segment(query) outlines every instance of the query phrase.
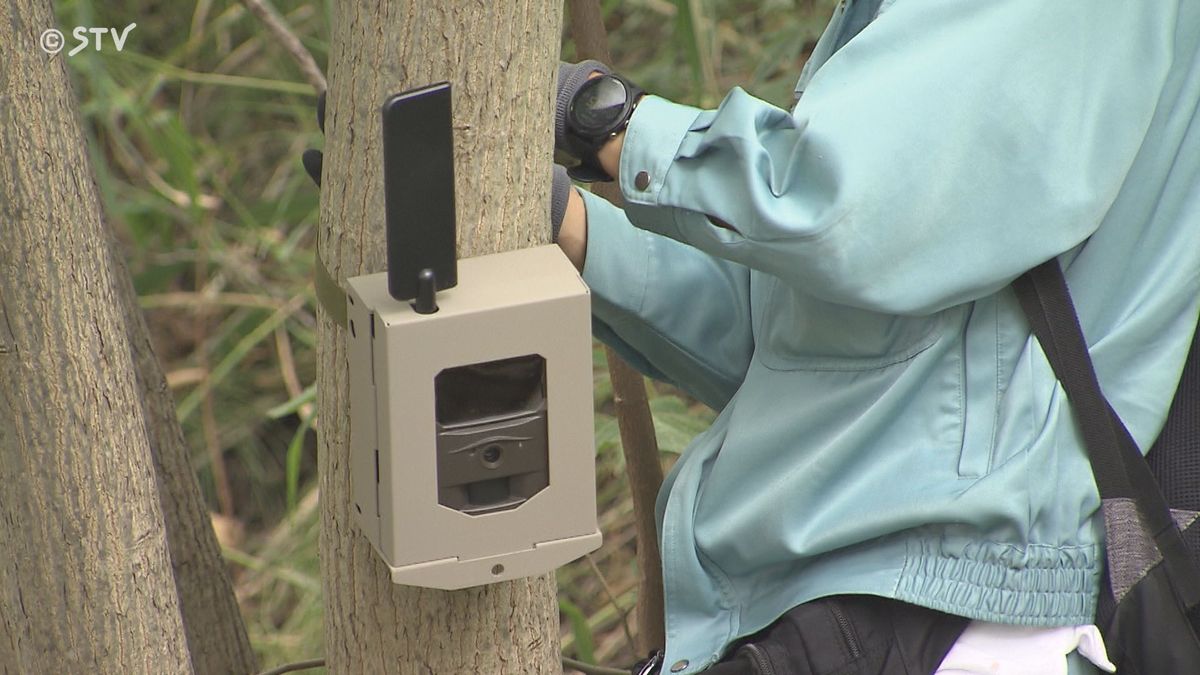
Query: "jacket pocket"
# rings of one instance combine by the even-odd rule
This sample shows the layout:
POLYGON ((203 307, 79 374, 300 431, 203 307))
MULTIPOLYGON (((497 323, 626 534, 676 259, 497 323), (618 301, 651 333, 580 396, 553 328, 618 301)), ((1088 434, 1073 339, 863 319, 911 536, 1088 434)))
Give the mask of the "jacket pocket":
POLYGON ((996 302, 992 299, 985 299, 971 304, 965 320, 972 327, 965 334, 957 359, 964 393, 964 416, 962 446, 957 474, 964 478, 978 478, 988 474, 993 468, 998 406, 1000 368, 997 359, 998 343, 1000 336, 996 302))
POLYGON ((791 675, 790 668, 786 670, 776 664, 767 648, 757 643, 748 643, 739 648, 749 667, 751 675, 791 675))
POLYGON ((885 314, 827 302, 793 289, 774 277, 761 275, 755 294, 759 300, 755 331, 756 355, 762 365, 773 370, 862 371, 879 369, 909 361, 937 342, 945 312, 930 316, 902 316, 885 314))

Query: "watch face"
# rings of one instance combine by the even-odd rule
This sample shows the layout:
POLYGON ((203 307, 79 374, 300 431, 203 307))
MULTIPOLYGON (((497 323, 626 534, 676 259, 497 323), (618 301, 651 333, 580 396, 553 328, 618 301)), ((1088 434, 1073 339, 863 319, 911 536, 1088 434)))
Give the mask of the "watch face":
POLYGON ((571 112, 578 130, 590 135, 603 133, 621 119, 627 104, 629 95, 624 83, 613 77, 602 76, 589 81, 578 93, 572 105, 571 112))

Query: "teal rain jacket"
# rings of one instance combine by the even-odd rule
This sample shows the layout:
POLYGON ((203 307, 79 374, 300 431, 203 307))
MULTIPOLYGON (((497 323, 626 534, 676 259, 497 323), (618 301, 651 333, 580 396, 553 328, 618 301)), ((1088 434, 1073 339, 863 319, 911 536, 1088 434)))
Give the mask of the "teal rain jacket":
POLYGON ((595 332, 645 373, 673 382, 720 412, 712 427, 695 439, 672 470, 657 500, 667 619, 667 669, 690 674, 713 662, 733 639, 756 631, 796 604, 833 593, 877 594, 986 621, 1045 626, 1092 623, 1098 589, 1102 540, 1094 482, 1062 391, 1007 285, 1024 270, 1057 255, 1063 261, 1104 390, 1142 447, 1148 447, 1162 425, 1200 308, 1200 0, 894 0, 836 52, 854 3, 838 11, 800 80, 798 102, 790 113, 735 88, 714 111, 703 111, 651 96, 643 99, 629 126, 619 170, 626 211, 587 195, 589 233, 584 277, 594 293, 595 332))

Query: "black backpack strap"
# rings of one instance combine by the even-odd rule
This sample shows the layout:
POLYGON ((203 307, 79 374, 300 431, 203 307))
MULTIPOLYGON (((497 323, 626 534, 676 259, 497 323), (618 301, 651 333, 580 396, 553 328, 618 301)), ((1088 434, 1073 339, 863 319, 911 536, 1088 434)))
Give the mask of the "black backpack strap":
POLYGON ((1190 608, 1200 604, 1200 572, 1189 557, 1169 508, 1149 467, 1131 436, 1102 393, 1058 259, 1053 259, 1020 276, 1013 284, 1022 308, 1058 379, 1065 391, 1081 429, 1099 492, 1103 500, 1126 498, 1134 499, 1149 531, 1160 551, 1181 599, 1190 608))

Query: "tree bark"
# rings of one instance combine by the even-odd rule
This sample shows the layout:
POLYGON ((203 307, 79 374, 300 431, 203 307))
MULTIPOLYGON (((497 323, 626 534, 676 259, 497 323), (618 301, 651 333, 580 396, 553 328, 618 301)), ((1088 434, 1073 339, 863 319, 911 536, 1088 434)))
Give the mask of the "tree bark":
POLYGON ((0 245, 0 323, 6 328, 0 361, 0 544, 5 552, 0 570, 0 666, 14 672, 189 672, 191 668, 153 464, 124 317, 118 314, 118 272, 113 266, 98 199, 62 58, 49 58, 38 46, 39 33, 55 23, 47 1, 15 0, 0 15, 0 44, 7 45, 0 63, 0 185, 4 224, 0 245))
MULTIPOLYGON (((336 281, 385 268, 380 105, 390 93, 443 80, 453 82, 459 256, 467 257, 547 242, 553 80, 560 40, 561 4, 550 0, 514 0, 510 2, 378 0, 336 5, 330 56, 326 153, 320 216, 321 257, 336 281)), ((321 560, 325 603, 326 657, 332 673, 536 674, 561 672, 554 574, 450 592, 395 585, 367 540, 355 528, 350 509, 347 363, 344 333, 323 310, 319 312, 318 396, 321 422, 319 448, 322 511, 321 560)))
POLYGON ((212 527, 211 517, 189 458, 188 447, 176 415, 175 402, 149 337, 149 332, 128 271, 116 240, 110 237, 111 260, 118 284, 118 314, 124 318, 126 334, 129 340, 136 384, 165 524, 176 590, 183 618, 188 651, 194 671, 201 674, 251 673, 256 669, 256 661, 221 550, 212 527))
POLYGON ((246 673, 254 670, 254 657, 175 413, 174 403, 158 362, 120 249, 105 226, 62 57, 48 57, 37 44, 40 31, 55 24, 47 2, 11 2, 0 30, 0 44, 13 46, 0 63, 0 194, 5 236, 0 241, 0 532, 0 542, 11 555, 0 576, 0 668, 4 672, 147 672, 246 673))

